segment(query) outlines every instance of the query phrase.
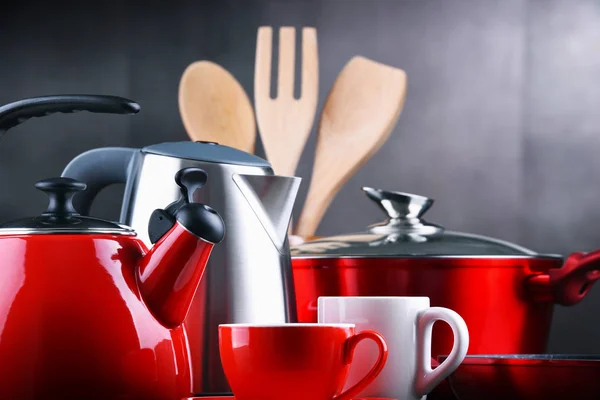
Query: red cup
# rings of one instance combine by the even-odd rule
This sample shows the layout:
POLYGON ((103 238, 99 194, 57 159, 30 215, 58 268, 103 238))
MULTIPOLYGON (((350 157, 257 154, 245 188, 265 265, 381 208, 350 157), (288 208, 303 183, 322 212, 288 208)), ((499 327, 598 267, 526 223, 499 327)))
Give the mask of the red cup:
POLYGON ((387 359, 387 345, 383 337, 375 331, 366 330, 356 333, 354 324, 290 324, 272 325, 228 324, 219 326, 219 343, 222 366, 236 400, 350 400, 368 386, 382 370, 387 359), (375 364, 362 380, 342 393, 356 345, 364 339, 372 339, 379 347, 379 356, 375 364))

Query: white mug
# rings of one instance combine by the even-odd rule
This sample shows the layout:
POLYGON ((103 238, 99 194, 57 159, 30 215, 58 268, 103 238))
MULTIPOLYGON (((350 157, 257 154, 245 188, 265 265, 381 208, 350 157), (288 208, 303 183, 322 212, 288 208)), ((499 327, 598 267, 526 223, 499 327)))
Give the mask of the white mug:
MULTIPOLYGON (((362 392, 356 397, 383 397, 401 400, 423 400, 436 386, 456 369, 466 356, 469 342, 468 329, 462 317, 450 309, 439 307, 430 307, 429 297, 359 297, 318 297, 318 323, 354 323, 357 331, 368 329, 375 330, 384 336, 388 344, 388 360, 381 374, 362 392), (433 370, 431 364, 431 340, 433 324, 439 320, 445 321, 452 329, 454 336, 454 345, 448 358, 433 370)), ((355 383, 374 365, 378 355, 378 349, 374 344, 366 342, 357 346, 346 386, 349 387, 355 383)))

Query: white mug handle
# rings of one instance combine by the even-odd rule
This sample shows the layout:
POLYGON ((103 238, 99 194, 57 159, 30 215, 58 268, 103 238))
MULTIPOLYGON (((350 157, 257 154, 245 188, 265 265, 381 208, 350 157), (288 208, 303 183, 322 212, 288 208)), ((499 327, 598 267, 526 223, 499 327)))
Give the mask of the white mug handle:
POLYGON ((418 314, 417 321, 417 358, 415 392, 420 396, 424 396, 429 393, 458 367, 465 357, 469 346, 469 336, 468 329, 464 320, 459 314, 452 310, 441 307, 431 307, 418 314), (441 320, 447 323, 453 331, 454 341, 453 347, 449 355, 440 365, 433 370, 431 364, 431 352, 432 330, 434 323, 439 320, 441 320))

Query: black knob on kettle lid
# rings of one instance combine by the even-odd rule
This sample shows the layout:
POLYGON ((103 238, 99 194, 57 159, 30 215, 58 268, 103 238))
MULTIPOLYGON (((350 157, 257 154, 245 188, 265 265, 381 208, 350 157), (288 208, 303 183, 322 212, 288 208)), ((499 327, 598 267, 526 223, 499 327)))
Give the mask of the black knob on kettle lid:
POLYGON ((77 192, 85 190, 87 185, 72 178, 60 177, 41 180, 34 185, 35 187, 48 195, 49 199, 49 204, 47 210, 41 215, 59 218, 67 218, 71 216, 79 215, 72 202, 74 197, 77 192))

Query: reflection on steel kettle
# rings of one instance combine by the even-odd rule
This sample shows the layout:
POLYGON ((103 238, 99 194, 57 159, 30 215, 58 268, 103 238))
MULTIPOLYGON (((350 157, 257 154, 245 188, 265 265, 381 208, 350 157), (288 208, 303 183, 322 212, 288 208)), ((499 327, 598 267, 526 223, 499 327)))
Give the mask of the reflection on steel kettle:
MULTIPOLYGON (((190 343, 195 394, 229 392, 230 388, 222 370, 218 350, 218 325, 225 323, 280 323, 297 321, 287 232, 294 203, 301 178, 275 176, 269 163, 263 159, 230 147, 210 142, 169 142, 149 146, 141 149, 123 148, 102 148, 89 151, 78 156, 67 165, 62 175, 86 182, 88 190, 75 196, 74 203, 82 214, 88 214, 96 193, 112 183, 126 183, 120 222, 145 233, 151 213, 158 208, 164 208, 180 198, 180 190, 172 178, 181 168, 196 167, 206 171, 210 179, 202 189, 194 192, 194 201, 211 205, 224 219, 227 233, 223 242, 213 252, 204 278, 196 294, 191 310, 185 323, 190 343)), ((149 235, 140 237, 149 245, 154 239, 149 235)))

